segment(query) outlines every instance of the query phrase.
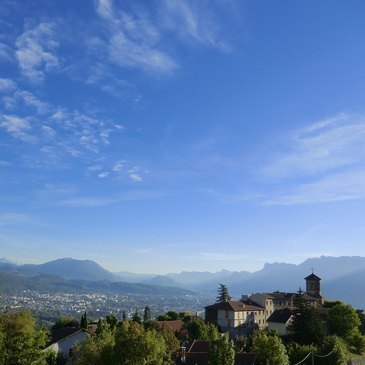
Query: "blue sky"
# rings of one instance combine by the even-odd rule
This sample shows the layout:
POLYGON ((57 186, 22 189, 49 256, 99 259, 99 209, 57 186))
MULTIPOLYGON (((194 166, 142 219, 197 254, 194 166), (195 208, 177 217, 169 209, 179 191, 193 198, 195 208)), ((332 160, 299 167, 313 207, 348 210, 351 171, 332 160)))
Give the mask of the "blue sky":
POLYGON ((365 2, 361 0, 285 0, 279 1, 259 0, 53 1, 4 1, 0 3, 0 226, 1 256, 17 262, 42 262, 63 257, 95 260, 110 270, 155 273, 228 269, 253 271, 261 268, 265 262, 301 262, 307 258, 323 255, 365 255, 364 237, 365 181, 365 2))

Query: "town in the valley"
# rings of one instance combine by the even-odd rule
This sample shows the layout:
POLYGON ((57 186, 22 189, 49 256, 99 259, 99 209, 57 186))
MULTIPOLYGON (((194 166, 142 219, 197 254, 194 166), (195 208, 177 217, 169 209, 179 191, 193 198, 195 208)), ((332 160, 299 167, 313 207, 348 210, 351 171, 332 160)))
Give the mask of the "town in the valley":
POLYGON ((12 332, 11 328, 28 326, 28 343, 20 345, 20 341, 26 341, 21 335, 13 333, 13 338, 0 341, 1 349, 0 364, 16 364, 8 360, 19 357, 18 364, 73 364, 137 364, 238 365, 345 364, 363 364, 362 356, 365 350, 365 318, 363 312, 339 301, 329 301, 321 295, 321 278, 312 273, 305 278, 305 289, 294 292, 275 291, 268 293, 243 294, 239 299, 232 299, 226 285, 219 284, 215 302, 204 304, 209 298, 205 297, 198 300, 161 297, 156 298, 100 295, 68 295, 64 294, 54 295, 27 292, 7 298, 3 303, 0 327, 5 338, 12 332), (60 309, 58 318, 52 316, 52 307, 60 309), (17 345, 9 346, 13 339, 21 350, 15 350, 17 345), (35 322, 43 317, 43 327, 35 322), (24 352, 28 347, 33 347, 28 355, 24 352), (39 362, 28 362, 24 359, 32 359, 39 362), (38 311, 33 303, 39 303, 38 311), (164 301, 163 308, 157 304, 164 301), (19 355, 23 351, 23 360, 19 355))

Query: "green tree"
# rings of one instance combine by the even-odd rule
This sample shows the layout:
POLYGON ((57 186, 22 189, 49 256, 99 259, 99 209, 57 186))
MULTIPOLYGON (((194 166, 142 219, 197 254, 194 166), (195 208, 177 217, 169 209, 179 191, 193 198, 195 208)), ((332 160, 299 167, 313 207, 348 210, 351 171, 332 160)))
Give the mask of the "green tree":
POLYGON ((119 365, 165 365, 170 359, 170 355, 164 340, 163 336, 153 329, 145 330, 141 324, 131 321, 124 321, 121 326, 117 328, 115 340, 116 340, 114 358, 110 364, 119 365))
POLYGON ((346 345, 342 339, 336 336, 329 336, 324 339, 323 344, 320 351, 320 357, 314 355, 315 363, 321 365, 345 365, 349 359, 349 355, 347 350, 346 345), (325 355, 330 354, 329 357, 325 355))
POLYGON ((46 355, 41 351, 45 345, 47 337, 46 331, 38 326, 35 319, 29 311, 26 310, 21 312, 17 312, 11 311, 4 314, 0 314, 0 330, 2 341, 2 350, 0 356, 0 364, 12 365, 19 364, 45 364, 44 356, 46 355))
POLYGON ((324 325, 319 316, 316 310, 307 302, 303 296, 300 296, 296 301, 296 305, 297 309, 294 311, 293 319, 290 328, 292 334, 291 336, 297 343, 305 345, 314 344, 321 344, 325 335, 325 330, 324 325))
POLYGON ((114 314, 110 314, 106 316, 106 322, 109 326, 109 328, 113 331, 116 327, 118 323, 118 319, 114 314))
POLYGON ((313 345, 301 345, 295 342, 291 342, 287 344, 286 348, 290 363, 292 364, 296 364, 298 363, 305 358, 308 354, 313 353, 318 353, 318 347, 313 345))
POLYGON ((209 365, 234 365, 235 355, 234 347, 233 343, 229 338, 227 334, 220 336, 214 340, 209 342, 209 365))
POLYGON ((248 343, 247 338, 242 335, 237 335, 234 341, 234 347, 235 353, 243 353, 247 351, 248 351, 248 343))
POLYGON ((80 328, 85 329, 87 329, 88 322, 87 317, 86 311, 85 310, 84 314, 82 314, 80 322, 80 328))
POLYGON ((137 309, 136 310, 132 318, 132 321, 135 322, 139 323, 140 325, 142 322, 142 321, 141 317, 138 312, 137 309))
POLYGON ((358 331, 354 331, 346 340, 348 344, 352 351, 360 355, 364 353, 365 349, 365 336, 360 333, 360 331, 356 330, 358 331))
POLYGON ((156 321, 152 322, 151 323, 151 327, 163 337, 168 350, 171 355, 178 350, 180 346, 180 342, 179 341, 175 335, 174 331, 169 328, 166 326, 162 326, 156 321))
POLYGON ((74 364, 77 365, 109 365, 113 363, 114 348, 115 342, 113 333, 107 325, 100 332, 93 336, 90 336, 86 339, 76 344, 73 349, 74 359, 74 364))
POLYGON ((354 333, 358 332, 360 327, 361 323, 360 319, 354 308, 350 305, 345 305, 343 302, 334 306, 329 310, 328 317, 328 326, 330 334, 340 336, 346 340, 351 338, 354 333))
POLYGON ((227 286, 224 284, 219 283, 219 289, 218 287, 216 302, 220 303, 221 302, 226 302, 230 300, 231 300, 231 296, 229 295, 227 286))
POLYGON ((146 306, 144 310, 143 320, 144 322, 148 322, 151 321, 151 311, 149 307, 150 306, 146 306))
POLYGON ((278 335, 275 333, 270 333, 264 330, 260 330, 255 332, 253 336, 253 350, 257 355, 257 365, 266 365, 268 359, 270 364, 271 365, 289 365, 289 359, 287 354, 286 349, 278 335))
POLYGON ((53 330, 61 328, 73 327, 77 328, 80 327, 80 322, 75 318, 70 316, 68 317, 60 317, 55 323, 52 327, 52 331, 53 330))

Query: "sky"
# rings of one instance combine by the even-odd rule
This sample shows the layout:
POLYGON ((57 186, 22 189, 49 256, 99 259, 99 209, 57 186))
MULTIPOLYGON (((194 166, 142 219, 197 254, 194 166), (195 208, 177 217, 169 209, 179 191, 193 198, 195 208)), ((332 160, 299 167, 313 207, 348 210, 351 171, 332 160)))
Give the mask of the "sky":
POLYGON ((361 0, 94 0, 31 0, 27 1, 1 0, 0 5, 0 256, 18 263, 40 263, 63 257, 94 260, 109 270, 159 274, 184 271, 260 270, 266 262, 300 263, 308 257, 354 255, 365 256, 365 39, 365 2, 361 0))

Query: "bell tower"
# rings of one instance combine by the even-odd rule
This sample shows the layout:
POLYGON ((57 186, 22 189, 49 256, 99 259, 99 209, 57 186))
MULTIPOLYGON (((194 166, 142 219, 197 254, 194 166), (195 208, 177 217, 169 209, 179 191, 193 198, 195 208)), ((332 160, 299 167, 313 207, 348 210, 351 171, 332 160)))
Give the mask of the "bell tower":
POLYGON ((312 272, 313 273, 305 278, 306 282, 306 293, 311 296, 316 297, 321 297, 320 288, 320 283, 321 279, 312 272))

